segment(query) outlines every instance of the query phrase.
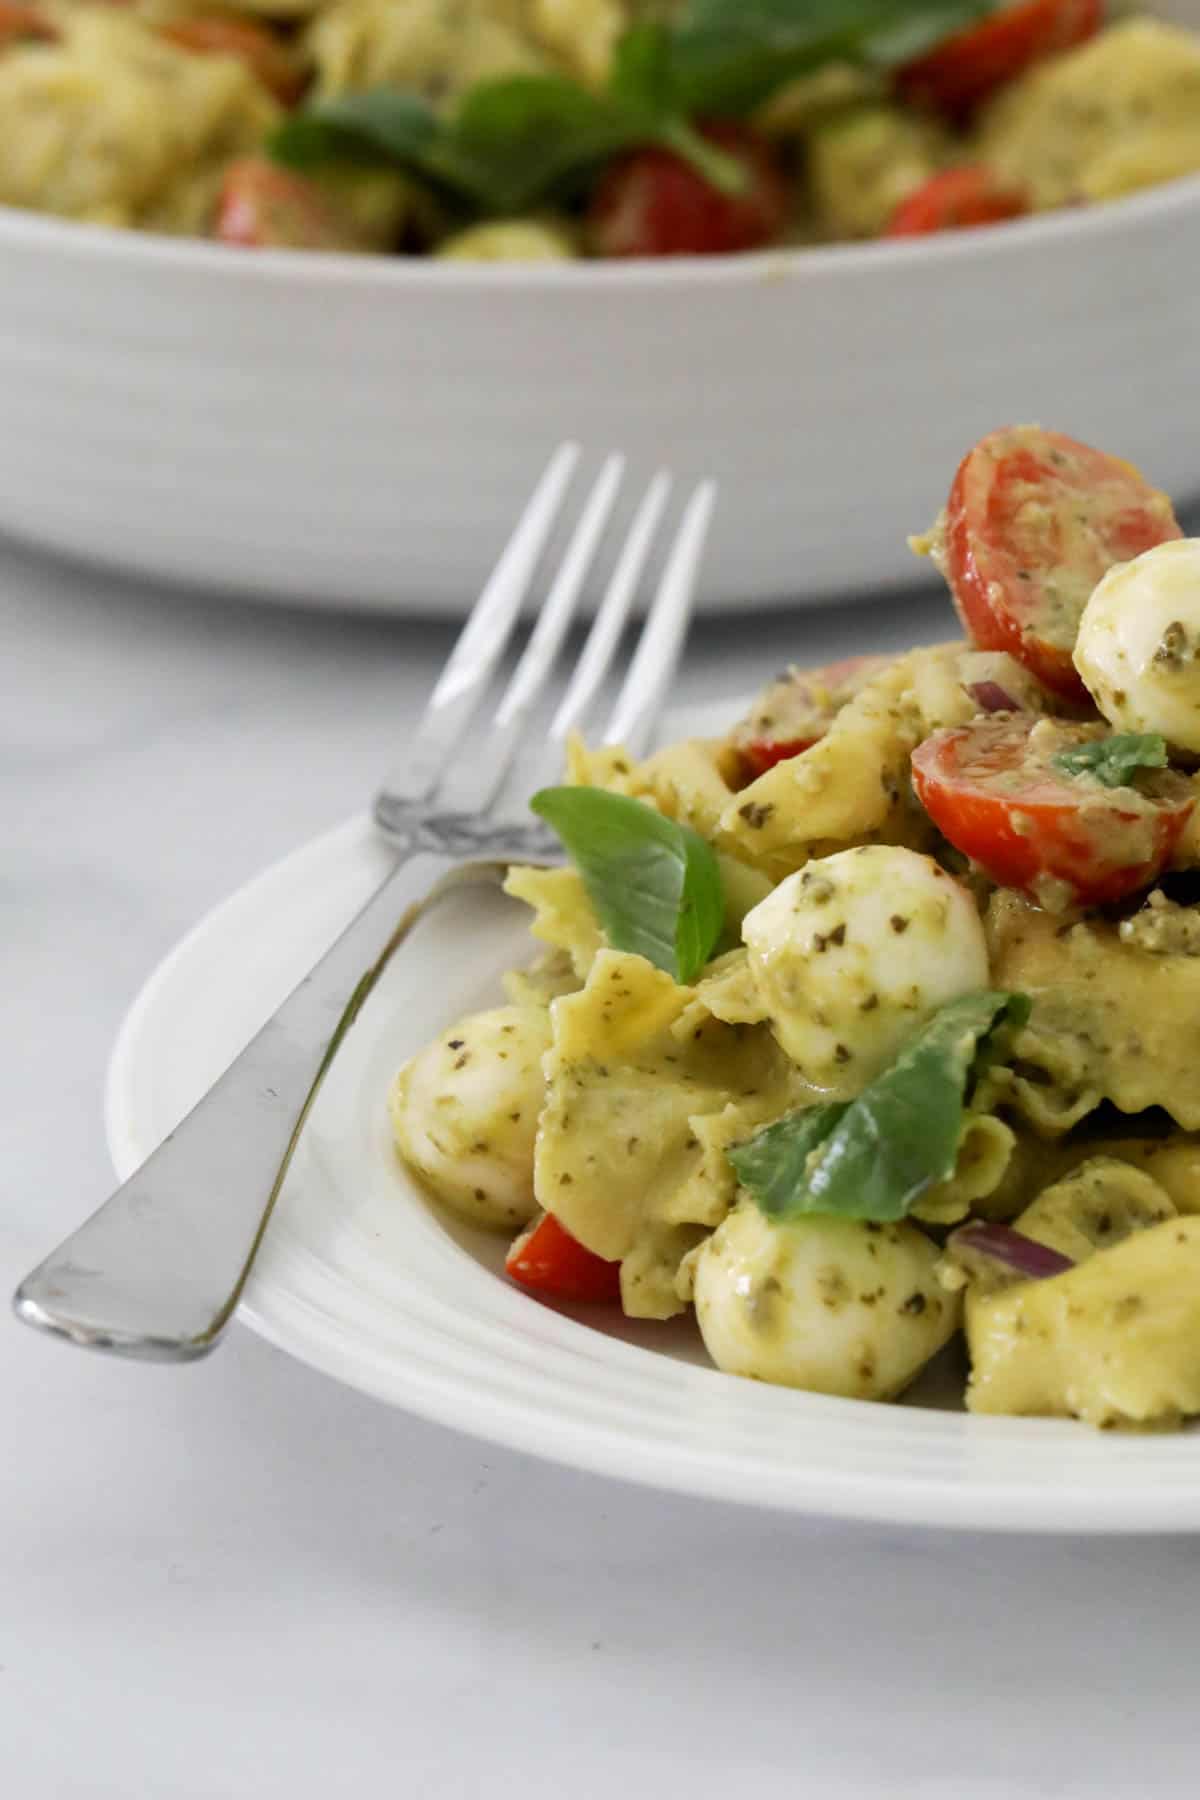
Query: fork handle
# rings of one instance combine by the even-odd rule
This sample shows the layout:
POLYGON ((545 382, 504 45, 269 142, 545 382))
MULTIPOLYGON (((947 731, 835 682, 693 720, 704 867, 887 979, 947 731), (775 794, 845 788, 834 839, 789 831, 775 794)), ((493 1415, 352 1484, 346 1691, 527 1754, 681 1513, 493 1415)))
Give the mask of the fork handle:
POLYGON ((340 1044, 390 958, 428 907, 455 885, 499 881, 506 865, 415 852, 405 856, 313 970, 303 979, 205 1096, 134 1175, 24 1280, 13 1299, 20 1319, 80 1345, 161 1362, 195 1359, 212 1350, 235 1308, 315 1096, 340 1044))

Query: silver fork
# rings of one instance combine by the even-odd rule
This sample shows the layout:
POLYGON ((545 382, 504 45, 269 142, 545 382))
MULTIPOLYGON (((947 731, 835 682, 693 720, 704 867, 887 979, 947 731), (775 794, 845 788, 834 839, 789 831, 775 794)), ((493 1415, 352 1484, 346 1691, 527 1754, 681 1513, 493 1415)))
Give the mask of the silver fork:
MULTIPOLYGON (((570 443, 556 451, 455 645, 404 759, 375 800, 375 820, 399 853, 393 870, 341 936, 187 1117, 135 1174, 23 1281, 13 1301, 21 1320, 83 1346, 164 1362, 196 1359, 213 1349, 234 1311, 323 1077, 382 971, 421 915, 454 885, 500 881, 510 861, 555 855, 544 826, 518 809, 592 708, 610 671, 667 504, 671 479, 660 471, 636 509, 585 644, 548 729, 529 756, 524 740, 532 709, 545 694, 614 506, 624 467, 619 457, 609 456, 589 492, 529 639, 483 738, 466 735, 497 674, 551 531, 562 510, 580 452, 570 443)), ((707 481, 695 488, 685 506, 623 685, 601 740, 644 752, 681 650, 716 487, 707 481)))

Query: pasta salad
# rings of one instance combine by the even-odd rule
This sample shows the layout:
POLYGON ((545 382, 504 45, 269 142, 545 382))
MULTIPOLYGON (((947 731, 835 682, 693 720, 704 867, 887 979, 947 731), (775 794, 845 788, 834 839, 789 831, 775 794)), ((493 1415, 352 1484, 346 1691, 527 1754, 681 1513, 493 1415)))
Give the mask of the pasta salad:
POLYGON ((530 908, 537 958, 508 977, 505 1004, 456 1021, 399 1072, 389 1097, 395 1142, 410 1171, 455 1215, 509 1234, 508 1275, 532 1295, 660 1320, 691 1311, 713 1363, 732 1374, 848 1398, 894 1400, 961 1333, 969 1362, 965 1401, 972 1412, 1074 1416, 1100 1426, 1176 1426, 1200 1410, 1200 1017, 1200 541, 1183 538, 1168 500, 1122 460, 1037 426, 993 431, 963 458, 940 518, 912 544, 943 572, 966 635, 962 640, 782 674, 722 737, 672 744, 637 762, 617 748, 572 744, 565 781, 532 801, 566 851, 562 866, 513 867, 505 888, 530 908))
POLYGON ((0 0, 0 203, 108 226, 215 238, 232 245, 527 261, 733 253, 775 245, 919 235, 994 223, 1050 208, 1098 203, 1200 168, 1200 37, 1152 17, 1108 17, 1102 0, 478 0, 0 0))

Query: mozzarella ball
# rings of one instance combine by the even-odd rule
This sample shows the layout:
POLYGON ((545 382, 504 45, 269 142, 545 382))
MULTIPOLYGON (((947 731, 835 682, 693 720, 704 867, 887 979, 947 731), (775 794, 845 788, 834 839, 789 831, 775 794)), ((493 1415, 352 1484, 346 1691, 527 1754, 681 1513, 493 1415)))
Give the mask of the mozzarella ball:
POLYGON ((958 1328, 960 1298, 942 1288, 935 1272, 941 1254, 933 1242, 911 1223, 879 1224, 826 1216, 810 1216, 786 1222, 769 1220, 750 1200, 742 1200, 698 1251, 694 1271, 694 1296, 697 1319, 707 1350, 719 1368, 741 1376, 826 1394, 884 1400, 899 1394, 958 1328))
POLYGON ((388 1101, 398 1151, 440 1200, 471 1222, 508 1230, 528 1222, 536 1210, 533 1189, 534 1140, 545 1091, 541 1060, 552 1039, 548 1012, 540 1007, 511 1005, 465 1017, 412 1059, 398 1074, 388 1101))
POLYGON ((814 861, 784 881, 744 918, 743 933, 754 978, 777 1041, 815 1087, 840 1097, 852 1097, 882 1070, 919 1026, 950 998, 988 985, 989 971, 984 929, 971 896, 931 859, 900 846, 863 846, 814 861))
POLYGON ((1200 539, 1180 539, 1156 545, 1131 561, 1109 569, 1092 593, 1082 616, 1074 656, 1075 665, 1101 712, 1120 731, 1159 733, 1178 748, 1200 753, 1200 539))

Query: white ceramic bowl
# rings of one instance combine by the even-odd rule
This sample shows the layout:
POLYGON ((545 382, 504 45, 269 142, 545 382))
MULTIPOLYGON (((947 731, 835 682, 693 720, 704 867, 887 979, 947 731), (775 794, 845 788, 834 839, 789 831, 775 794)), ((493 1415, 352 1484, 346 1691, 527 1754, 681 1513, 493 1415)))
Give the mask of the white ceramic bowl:
POLYGON ((929 521, 965 448, 998 423, 1034 419, 1133 458, 1179 501, 1200 492, 1196 294, 1200 286, 1200 177, 1191 177, 1112 205, 927 240, 631 265, 483 266, 229 249, 76 226, 0 209, 0 382, 8 447, 0 465, 0 527, 67 553, 160 577, 278 598, 453 615, 466 609, 551 447, 564 436, 629 452, 636 477, 660 462, 719 477, 723 492, 703 596, 706 606, 814 599, 913 579, 904 535, 929 521))

